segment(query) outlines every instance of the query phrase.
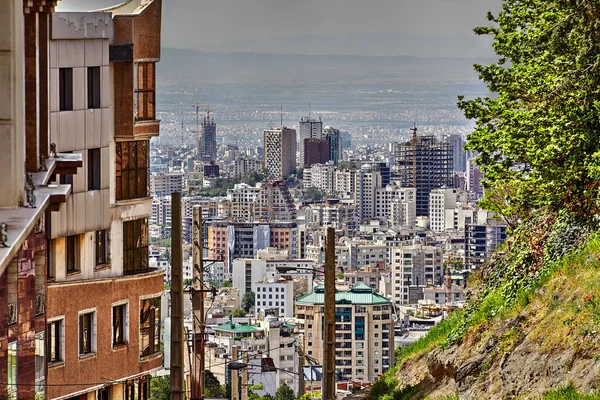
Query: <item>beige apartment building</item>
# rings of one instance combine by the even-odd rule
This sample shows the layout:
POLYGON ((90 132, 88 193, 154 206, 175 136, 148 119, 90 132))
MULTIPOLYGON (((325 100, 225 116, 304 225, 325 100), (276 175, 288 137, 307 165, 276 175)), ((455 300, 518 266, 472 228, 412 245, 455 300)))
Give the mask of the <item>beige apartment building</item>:
MULTIPOLYGON (((392 312, 392 303, 386 298, 373 292, 372 288, 360 282, 346 291, 336 291, 336 369, 343 379, 350 379, 368 382, 374 382, 378 376, 394 365, 394 336, 392 312)), ((324 286, 320 285, 315 288, 314 292, 300 298, 296 302, 295 308, 297 321, 300 331, 304 333, 304 347, 306 355, 322 362, 324 357, 324 328, 322 322, 324 318, 324 286)))

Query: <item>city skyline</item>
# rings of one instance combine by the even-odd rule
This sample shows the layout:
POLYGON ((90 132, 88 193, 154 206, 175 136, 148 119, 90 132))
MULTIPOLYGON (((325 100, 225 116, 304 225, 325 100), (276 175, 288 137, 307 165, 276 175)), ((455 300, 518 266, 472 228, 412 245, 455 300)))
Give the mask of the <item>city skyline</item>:
MULTIPOLYGON (((486 11, 496 11, 500 8, 501 0, 459 0, 450 2, 441 0, 430 0, 415 2, 404 0, 379 0, 369 3, 368 9, 361 0, 332 0, 322 1, 310 0, 305 2, 253 0, 241 2, 221 1, 217 7, 204 0, 177 0, 164 9, 163 46, 209 52, 237 52, 315 54, 326 55, 331 54, 377 56, 407 55, 429 57, 488 57, 492 55, 489 38, 475 36, 471 30, 477 26, 486 25, 486 11)), ((59 11, 82 11, 111 6, 120 2, 116 0, 63 0, 59 6, 59 11)))

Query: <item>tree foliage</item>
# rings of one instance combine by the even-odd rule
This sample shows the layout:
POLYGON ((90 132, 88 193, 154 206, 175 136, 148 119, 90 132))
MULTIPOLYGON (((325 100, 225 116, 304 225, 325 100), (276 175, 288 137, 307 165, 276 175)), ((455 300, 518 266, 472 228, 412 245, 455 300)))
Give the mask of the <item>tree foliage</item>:
POLYGON ((204 377, 205 387, 205 391, 206 397, 210 397, 215 398, 225 397, 226 393, 225 387, 221 385, 219 381, 215 375, 209 370, 205 370, 204 377))
POLYGON ((475 65, 475 70, 493 95, 488 97, 466 100, 461 95, 458 102, 466 117, 476 121, 475 130, 468 136, 467 149, 478 153, 476 160, 485 175, 484 185, 488 188, 503 186, 508 189, 500 199, 498 191, 486 192, 486 200, 492 203, 503 216, 527 216, 529 211, 545 207, 556 209, 563 207, 583 213, 596 212, 600 164, 600 0, 504 0, 501 11, 497 16, 487 13, 492 26, 476 28, 474 33, 492 36, 498 61, 490 65, 475 65))
POLYGON ((255 294, 253 291, 249 291, 244 294, 244 295, 242 299, 242 307, 245 312, 249 312, 252 307, 254 307, 255 303, 255 294))
POLYGON ((167 376, 163 377, 153 377, 150 382, 150 398, 153 400, 169 400, 170 396, 170 378, 167 376))
POLYGON ((286 383, 283 383, 277 390, 275 394, 275 400, 295 400, 295 395, 293 389, 289 387, 286 383))
POLYGON ((240 317, 244 317, 246 316, 246 312, 242 309, 241 308, 237 308, 233 310, 231 314, 231 317, 235 318, 240 317))

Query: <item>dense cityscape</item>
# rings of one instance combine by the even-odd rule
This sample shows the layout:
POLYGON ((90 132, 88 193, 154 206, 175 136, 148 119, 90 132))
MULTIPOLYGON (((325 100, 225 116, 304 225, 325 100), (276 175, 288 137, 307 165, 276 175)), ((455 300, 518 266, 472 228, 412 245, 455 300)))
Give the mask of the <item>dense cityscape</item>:
MULTIPOLYGON (((324 104, 306 106, 306 110, 227 108, 224 98, 212 104, 192 94, 157 89, 160 77, 162 1, 135 0, 108 9, 91 12, 54 12, 57 1, 31 0, 16 8, 4 0, 10 25, 23 26, 23 32, 0 28, 0 48, 10 62, 0 68, 9 77, 0 88, 8 106, 0 107, 0 132, 6 147, 0 160, 0 222, 0 310, 0 374, 0 399, 150 399, 165 393, 185 398, 294 398, 325 391, 327 347, 325 338, 328 304, 334 308, 334 385, 337 399, 369 387, 395 364, 395 351, 418 340, 450 313, 465 306, 466 280, 505 239, 507 226, 497 216, 476 206, 484 192, 480 168, 463 148, 470 125, 447 102, 427 93, 400 110, 395 105, 328 111, 324 104), (424 111, 415 106, 425 96, 433 104, 424 111), (327 263, 335 264, 335 279, 327 272, 327 263), (327 292, 335 291, 335 304, 328 303, 327 292), (333 254, 327 251, 333 227, 333 254)), ((375 90, 385 97, 394 90, 375 90)))

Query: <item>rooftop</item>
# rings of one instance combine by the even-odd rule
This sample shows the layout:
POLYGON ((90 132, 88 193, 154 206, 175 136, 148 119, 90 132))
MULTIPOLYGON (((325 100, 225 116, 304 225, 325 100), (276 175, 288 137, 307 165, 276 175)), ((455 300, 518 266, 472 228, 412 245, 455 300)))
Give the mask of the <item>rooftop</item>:
MULTIPOLYGON (((390 302, 388 299, 376 293, 374 293, 372 288, 362 283, 359 283, 351 288, 347 291, 336 291, 335 296, 336 304, 349 304, 366 305, 389 304, 390 302)), ((324 304, 325 290, 324 285, 319 285, 314 288, 314 292, 306 295, 300 298, 296 301, 296 304, 305 305, 324 304)))

